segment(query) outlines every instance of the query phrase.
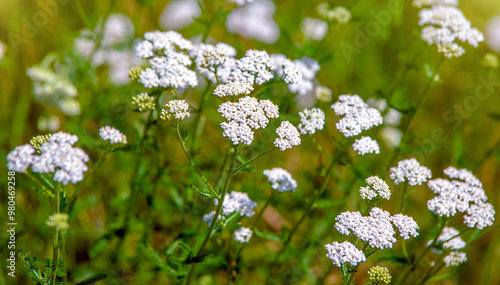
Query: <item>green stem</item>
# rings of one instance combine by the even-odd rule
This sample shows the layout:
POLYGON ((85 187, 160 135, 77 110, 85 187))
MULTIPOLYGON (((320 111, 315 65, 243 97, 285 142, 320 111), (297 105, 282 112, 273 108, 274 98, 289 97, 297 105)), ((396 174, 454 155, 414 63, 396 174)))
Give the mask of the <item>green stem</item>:
POLYGON ((400 205, 400 210, 398 211, 402 214, 404 214, 404 201, 406 193, 408 186, 408 182, 406 181, 405 180, 403 188, 403 192, 400 205))
POLYGON ((274 147, 252 158, 246 162, 236 168, 234 171, 235 172, 239 171, 241 169, 250 163, 267 154, 275 149, 277 149, 277 147, 274 147))
POLYGON ((427 273, 418 284, 418 285, 422 285, 423 284, 430 278, 438 272, 443 268, 445 264, 441 261, 439 264, 429 269, 429 270, 427 273))
MULTIPOLYGON (((218 197, 219 202, 217 206, 216 211, 212 220, 209 228, 201 246, 196 255, 194 259, 197 260, 200 256, 211 237, 213 231, 217 222, 219 216, 222 210, 224 198, 227 192, 231 178, 234 173, 234 167, 236 159, 238 152, 238 146, 233 146, 233 153, 231 157, 229 169, 228 169, 222 192, 219 198, 218 197)), ((186 280, 186 285, 189 284, 194 272, 197 263, 194 263, 191 267, 186 280)))
POLYGON ((205 177, 201 172, 201 171, 196 165, 186 148, 185 144, 185 140, 182 137, 180 133, 179 124, 176 125, 177 134, 181 144, 181 146, 187 158, 192 166, 200 177, 209 188, 210 191, 214 197, 218 197, 217 193, 215 190, 205 177))
POLYGON ((390 168, 398 157, 402 149, 406 144, 408 139, 408 135, 410 128, 410 126, 414 119, 417 112, 424 100, 427 96, 429 92, 430 88, 439 69, 444 60, 444 56, 441 56, 433 71, 432 75, 429 79, 421 94, 417 100, 417 102, 415 106, 410 113, 408 118, 402 129, 402 134, 403 132, 401 144, 396 149, 393 153, 385 169, 390 169, 390 168))
MULTIPOLYGON (((57 276, 56 271, 59 265, 59 254, 60 248, 59 237, 60 233, 57 229, 54 237, 53 248, 53 266, 51 274, 51 279, 50 283, 51 285, 55 285, 57 276)), ((60 188, 58 185, 56 188, 56 196, 55 211, 56 213, 60 213, 60 188)))
POLYGON ((440 226, 439 230, 429 246, 427 246, 421 255, 411 266, 406 272, 402 278, 397 284, 406 284, 405 282, 409 275, 416 267, 425 256, 429 250, 435 246, 437 244, 438 238, 446 225, 447 218, 442 221, 442 225, 440 226))
MULTIPOLYGON (((205 89, 202 94, 203 94, 200 103, 197 113, 195 121, 193 125, 192 134, 193 132, 193 137, 191 141, 190 148, 193 150, 197 140, 198 136, 199 136, 198 131, 202 114, 203 109, 206 99, 207 95, 208 95, 211 88, 211 85, 209 81, 208 81, 205 89)), ((200 129, 200 133, 201 135, 201 131, 200 129)))

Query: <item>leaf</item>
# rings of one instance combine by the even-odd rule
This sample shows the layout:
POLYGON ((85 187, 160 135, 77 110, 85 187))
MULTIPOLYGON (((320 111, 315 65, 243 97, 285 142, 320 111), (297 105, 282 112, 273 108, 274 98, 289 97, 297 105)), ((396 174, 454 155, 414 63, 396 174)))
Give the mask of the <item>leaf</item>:
POLYGON ((207 198, 216 198, 210 191, 204 188, 198 188, 196 185, 192 184, 189 186, 197 193, 207 198))
POLYGON ((222 226, 222 229, 225 230, 230 230, 234 229, 239 226, 239 224, 238 222, 241 216, 239 212, 233 212, 227 217, 222 226))
POLYGON ((236 174, 243 174, 252 172, 256 167, 255 165, 250 165, 246 166, 242 168, 237 171, 236 170, 236 174))
POLYGON ((258 235, 257 236, 268 240, 277 241, 281 241, 281 236, 277 234, 266 232, 260 232, 260 231, 256 229, 252 230, 254 231, 255 235, 258 235))
POLYGON ((314 206, 314 208, 327 209, 334 207, 334 206, 344 204, 346 201, 345 197, 340 199, 321 199, 316 202, 314 206))
POLYGON ((101 280, 103 280, 107 278, 107 274, 103 273, 101 273, 92 276, 84 280, 74 284, 77 285, 86 285, 95 283, 101 280))

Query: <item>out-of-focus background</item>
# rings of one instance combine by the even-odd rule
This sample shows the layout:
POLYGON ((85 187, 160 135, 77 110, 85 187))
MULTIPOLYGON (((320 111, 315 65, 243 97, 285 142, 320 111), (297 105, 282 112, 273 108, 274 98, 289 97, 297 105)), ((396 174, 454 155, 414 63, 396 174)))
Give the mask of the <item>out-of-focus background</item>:
MULTIPOLYGON (((435 46, 428 46, 420 37, 417 8, 408 1, 330 1, 333 5, 346 7, 353 16, 349 23, 335 26, 326 32, 322 23, 315 23, 313 19, 320 19, 316 7, 324 1, 261 1, 252 8, 229 5, 223 1, 205 1, 203 15, 197 1, 121 0, 117 1, 55 0, 19 1, 0 1, 0 74, 0 157, 5 157, 15 146, 27 143, 33 136, 63 130, 80 136, 80 145, 94 160, 99 157, 98 130, 102 125, 112 125, 128 135, 132 143, 139 136, 141 114, 131 112, 130 98, 144 89, 128 79, 128 69, 141 63, 134 55, 133 45, 146 31, 175 29, 188 39, 200 39, 210 23, 208 42, 225 42, 235 47, 240 58, 248 48, 264 49, 270 53, 281 53, 293 59, 309 56, 320 62, 321 68, 316 77, 319 82, 333 91, 333 102, 341 94, 358 94, 365 99, 379 100, 393 91, 395 104, 404 109, 420 95, 427 81, 427 75, 440 59, 435 46), (77 95, 63 105, 35 96, 36 90, 26 70, 36 65, 44 65, 58 71, 73 85, 77 95)), ((442 170, 451 165, 472 170, 483 183, 490 202, 500 210, 500 70, 481 64, 486 53, 500 54, 500 0, 461 0, 460 8, 473 25, 485 34, 485 41, 476 48, 468 46, 463 57, 445 60, 412 128, 409 148, 403 150, 401 158, 414 157, 433 171, 433 177, 443 177, 442 170)), ((121 260, 109 253, 119 242, 115 239, 103 239, 123 213, 129 188, 132 154, 125 153, 111 156, 82 188, 66 246, 67 263, 73 281, 100 271, 117 277, 101 284, 145 284, 151 282, 166 284, 155 268, 146 262, 121 260)), ((151 244, 162 251, 179 235, 178 228, 185 222, 198 224, 210 203, 196 200, 191 208, 173 201, 180 196, 193 200, 184 190, 189 184, 190 171, 177 141, 164 140, 159 156, 166 161, 169 174, 156 194, 154 210, 155 216, 151 244)), ((284 197, 266 212, 262 226, 279 233, 282 224, 291 225, 302 212, 293 210, 311 196, 317 163, 314 144, 306 141, 303 149, 291 151, 287 155, 262 160, 254 173, 235 182, 234 188, 240 187, 248 192, 266 188, 267 182, 260 173, 265 169, 278 166, 287 168, 302 185, 296 193, 284 197)), ((309 262, 291 257, 283 278, 284 284, 307 284, 330 269, 324 284, 341 282, 337 269, 329 268, 323 244, 343 237, 333 230, 333 219, 315 226, 316 219, 331 215, 329 208, 317 209, 301 228, 295 247, 309 235, 323 236, 324 240, 309 241, 315 246, 306 247, 309 262)), ((17 243, 37 257, 51 256, 52 235, 44 222, 52 212, 51 201, 36 194, 27 178, 16 174, 19 228, 17 243)), ((487 234, 467 249, 468 261, 461 266, 442 270, 448 279, 434 280, 432 284, 500 284, 500 234, 498 230, 487 234)), ((268 274, 260 263, 275 245, 271 241, 248 245, 244 254, 241 284, 258 284, 268 274)), ((206 139, 199 147, 205 170, 216 166, 221 154, 213 151, 211 146, 229 144, 215 124, 207 124, 206 139)), ((419 224, 428 225, 436 219, 426 208, 426 201, 433 196, 427 186, 415 187, 407 213, 421 216, 419 224)), ((385 166, 389 154, 355 159, 359 173, 367 174, 385 166)), ((335 135, 336 117, 327 103, 320 103, 327 114, 327 130, 335 135)), ((345 191, 361 186, 364 181, 347 179, 335 187, 345 191)), ((204 284, 220 284, 226 278, 220 270, 216 275, 203 278, 204 284)), ((311 96, 297 96, 297 106, 310 106, 315 99, 311 96)), ((18 284, 29 284, 24 268, 18 263, 18 284)), ((268 193, 263 191, 249 195, 262 206, 268 193)), ((6 254, 6 235, 0 234, 2 265, 6 254)), ((356 210, 356 203, 345 203, 334 211, 356 210)), ((382 152, 392 153, 391 142, 381 140, 382 152)), ((342 195, 332 186, 330 197, 353 197, 357 193, 342 195)), ((382 256, 377 258, 391 270, 399 270, 382 256)), ((137 257, 136 247, 130 246, 126 255, 132 259, 137 257)), ((348 169, 338 168, 335 176, 351 175, 348 169)), ((1 273, 0 281, 11 285, 12 279, 1 273)), ((0 185, 5 188, 7 174, 2 174, 0 185)), ((397 207, 386 202, 385 209, 396 211, 397 207)), ((0 216, 5 217, 6 204, 2 202, 0 216)), ((127 237, 127 243, 136 243, 134 235, 127 237)), ((0 165, 1 173, 6 173, 5 160, 0 165)), ((367 272, 369 263, 360 267, 360 272, 367 272)), ((360 285, 366 280, 366 275, 357 277, 360 285)), ((397 125, 385 130, 397 133, 397 125)), ((0 190, 1 201, 5 201, 6 194, 0 190)), ((455 226, 464 228, 458 217, 455 226)), ((217 121, 217 113, 213 111, 211 119, 217 121)), ((198 100, 190 92, 186 97, 198 100)), ((423 244, 410 242, 409 247, 423 244)), ((327 138, 318 140, 328 145, 327 138)), ((172 129, 165 127, 172 137, 172 129)))

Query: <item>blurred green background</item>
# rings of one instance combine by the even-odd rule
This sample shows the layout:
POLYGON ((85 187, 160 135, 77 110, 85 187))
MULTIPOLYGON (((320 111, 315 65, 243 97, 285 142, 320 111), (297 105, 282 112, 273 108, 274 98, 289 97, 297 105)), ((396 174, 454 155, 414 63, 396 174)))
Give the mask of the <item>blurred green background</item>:
MULTIPOLYGON (((93 64, 75 51, 74 42, 86 30, 99 32, 108 15, 120 13, 127 16, 133 24, 133 34, 116 49, 129 50, 146 31, 161 30, 159 19, 167 1, 143 0, 102 1, 67 0, 52 1, 2 0, 0 4, 0 40, 7 45, 6 57, 0 60, 0 156, 4 157, 17 145, 28 143, 31 137, 51 132, 39 129, 39 117, 58 116, 62 130, 79 135, 81 146, 95 162, 103 149, 99 149, 98 130, 102 125, 113 125, 127 135, 131 143, 137 142, 142 115, 131 111, 130 99, 144 89, 137 83, 118 85, 109 81, 109 64, 93 64), (41 62, 48 53, 53 53, 77 89, 82 112, 78 116, 68 116, 34 98, 32 81, 26 74, 27 69, 41 62), (47 8, 48 2, 55 3, 56 10, 43 23, 28 31, 26 23, 36 21, 33 16, 47 8)), ((305 17, 319 18, 315 7, 324 1, 277 0, 274 18, 280 28, 280 38, 272 45, 228 33, 221 15, 227 8, 221 0, 205 3, 205 12, 200 19, 214 19, 208 37, 234 46, 241 57, 248 48, 264 49, 270 53, 282 53, 293 59, 308 55, 319 61, 322 66, 316 77, 321 84, 333 90, 334 102, 339 94, 358 94, 363 98, 383 98, 394 87, 395 101, 401 107, 416 100, 427 82, 426 69, 433 68, 441 55, 419 38, 418 10, 407 1, 330 1, 335 6, 345 6, 352 14, 352 21, 329 31, 323 41, 306 40, 299 27, 305 17), (387 9, 389 4, 401 7, 401 12, 390 14, 391 20, 350 57, 345 57, 345 43, 354 47, 357 34, 376 19, 374 15, 387 9)), ((432 169, 434 178, 443 177, 442 170, 450 165, 471 169, 483 183, 490 202, 499 210, 500 160, 500 79, 499 69, 490 69, 479 64, 485 53, 492 52, 484 42, 476 49, 467 46, 465 56, 445 60, 439 72, 439 82, 432 88, 413 124, 409 148, 402 151, 401 159, 415 156, 424 165, 432 169), (485 80, 496 83, 484 98, 476 93, 485 80), (463 111, 457 106, 465 104, 474 106, 463 111)), ((102 167, 83 185, 67 239, 66 254, 71 280, 102 272, 112 276, 101 284, 170 284, 155 266, 138 257, 136 235, 126 236, 125 260, 119 260, 115 252, 119 245, 119 238, 104 238, 124 214, 135 157, 132 152, 112 154, 102 167)), ((145 162, 157 155, 164 164, 166 173, 154 195, 151 243, 160 253, 178 236, 193 234, 211 202, 194 197, 189 188, 190 180, 194 178, 171 128, 165 125, 162 129, 160 154, 148 153, 145 162), (192 232, 179 232, 186 225, 192 232), (190 203, 177 202, 181 197, 190 203)), ((357 209, 356 189, 364 183, 350 169, 339 167, 336 171, 337 183, 332 184, 325 199, 342 197, 346 203, 329 208, 315 210, 292 244, 303 251, 303 258, 290 256, 282 277, 283 284, 310 284, 327 273, 324 284, 336 284, 341 280, 337 269, 329 268, 330 260, 325 257, 324 243, 345 239, 333 230, 334 218, 341 211, 357 209)), ((280 196, 260 226, 279 233, 281 223, 293 225, 303 211, 303 202, 312 195, 318 159, 312 141, 304 139, 302 148, 269 157, 257 163, 257 171, 234 180, 232 188, 251 193, 250 197, 261 207, 269 194, 266 179, 261 174, 264 169, 280 166, 288 169, 300 184, 296 194, 280 196)), ((51 256, 52 235, 44 221, 52 212, 52 202, 36 194, 27 178, 17 173, 18 228, 17 245, 39 257, 51 256)), ((467 248, 468 261, 460 266, 443 270, 449 279, 435 280, 433 284, 500 284, 500 233, 496 229, 467 248)), ((243 264, 239 270, 241 284, 260 284, 269 270, 260 264, 279 244, 261 241, 249 244, 244 253, 243 264)), ((212 145, 228 146, 228 141, 220 135, 214 101, 198 156, 204 170, 217 169, 222 152, 213 150, 212 145)), ((500 14, 500 0, 460 1, 460 7, 473 26, 484 32, 489 19, 500 14)), ((419 217, 419 224, 429 227, 436 219, 426 208, 426 201, 433 196, 426 186, 415 187, 407 213, 419 217)), ((368 176, 384 167, 392 150, 383 146, 382 155, 354 159, 357 171, 368 176)), ((207 284, 225 282, 225 275, 218 264, 197 268, 207 275, 216 274, 201 280, 207 284)), ((201 20, 179 30, 188 39, 202 34, 207 28, 201 20)), ((29 284, 24 269, 18 262, 15 282, 3 273, 0 284, 29 284)), ((334 135, 337 118, 325 102, 319 105, 327 114, 327 132, 334 135)), ((371 261, 361 266, 357 283, 367 282, 365 271, 375 262, 371 261)), ((383 251, 378 261, 396 273, 399 267, 384 260, 383 251)), ((409 247, 421 247, 428 236, 422 234, 419 242, 409 241, 409 247)), ((4 264, 6 234, 2 233, 0 253, 4 264)), ((317 138, 329 152, 333 149, 327 137, 317 138)), ((138 206, 138 219, 148 211, 140 209, 149 202, 143 199, 138 206)), ((185 95, 196 102, 201 92, 197 89, 185 95)), ((398 207, 386 202, 384 209, 395 211, 398 207)), ((269 147, 253 145, 250 150, 263 150, 269 147)), ((1 202, 0 211, 4 217, 6 203, 1 202)), ((0 183, 4 189, 7 181, 4 173, 0 183)), ((292 106, 289 115, 299 110, 300 106, 292 106)), ((6 191, 0 191, 1 200, 5 201, 6 191)), ((458 216, 454 225, 463 228, 458 216)), ((5 162, 0 168, 6 174, 5 162)))

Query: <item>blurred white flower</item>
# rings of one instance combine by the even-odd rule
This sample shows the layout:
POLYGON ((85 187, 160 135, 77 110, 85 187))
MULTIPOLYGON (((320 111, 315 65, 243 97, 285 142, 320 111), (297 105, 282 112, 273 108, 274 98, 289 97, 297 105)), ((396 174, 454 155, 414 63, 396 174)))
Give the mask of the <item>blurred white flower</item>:
POLYGON ((244 242, 248 242, 252 236, 253 232, 250 228, 242 227, 240 228, 234 232, 234 239, 239 242, 243 243, 244 242))
POLYGON ((0 60, 4 58, 6 51, 6 45, 2 42, 0 40, 0 60))
POLYGON ((200 8, 196 0, 178 0, 167 3, 160 17, 159 23, 161 27, 168 30, 173 28, 174 30, 183 28, 193 23, 196 18, 201 14, 200 8))
POLYGON ((402 138, 402 134, 400 130, 396 128, 388 126, 387 126, 383 128, 382 129, 380 135, 385 142, 385 144, 389 147, 395 148, 395 147, 399 146, 400 143, 402 138))
POLYGON ((133 37, 134 33, 134 27, 132 22, 129 17, 124 14, 111 14, 106 20, 104 28, 103 36, 101 44, 102 47, 109 47, 113 46, 117 44, 123 43, 129 40, 133 37))
POLYGON ((488 20, 486 24, 486 30, 485 34, 486 40, 486 44, 493 50, 497 52, 500 52, 500 15, 497 15, 488 20))
POLYGON ((301 30, 307 39, 318 40, 319 40, 323 39, 326 34, 328 30, 328 25, 325 21, 318 19, 306 17, 302 22, 301 25, 301 30))
POLYGON ((235 9, 227 16, 226 23, 226 27, 229 32, 236 33, 245 38, 251 38, 270 44, 276 42, 279 37, 279 27, 273 18, 276 8, 274 3, 269 0, 256 0, 243 6, 235 9))

